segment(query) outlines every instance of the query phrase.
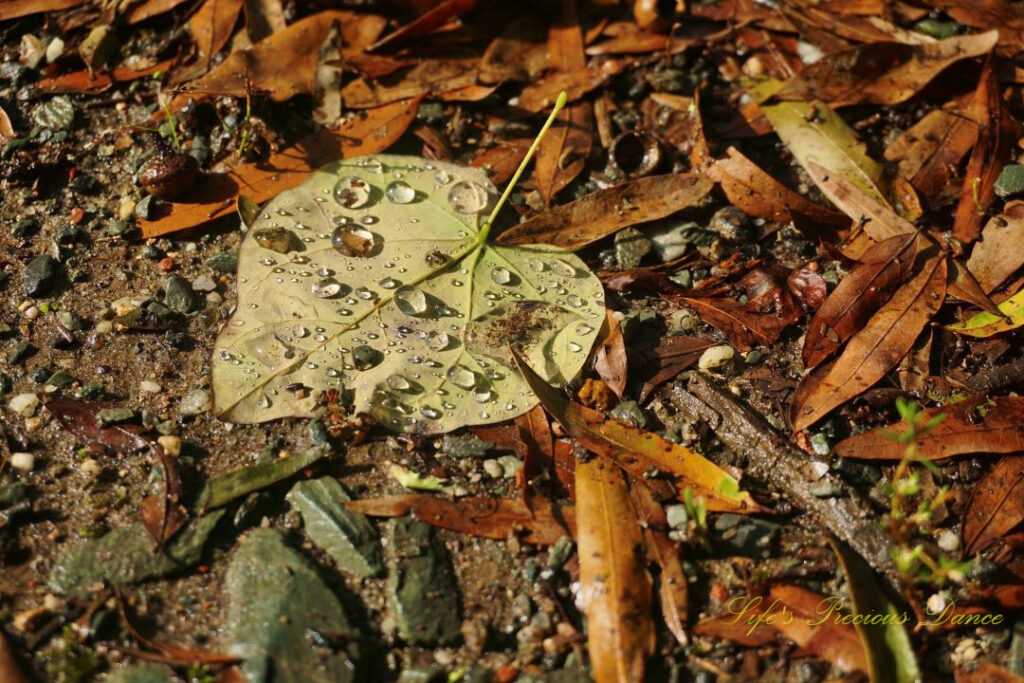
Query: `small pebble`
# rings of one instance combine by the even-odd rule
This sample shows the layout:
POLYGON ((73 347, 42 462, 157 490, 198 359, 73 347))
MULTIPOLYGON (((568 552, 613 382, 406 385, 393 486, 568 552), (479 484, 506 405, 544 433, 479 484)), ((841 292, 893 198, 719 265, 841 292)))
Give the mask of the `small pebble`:
POLYGON ((482 464, 485 471, 491 478, 498 479, 504 477, 504 469, 500 463, 495 459, 485 459, 482 464))
POLYGON ((212 407, 212 403, 210 395, 208 391, 200 389, 194 389, 185 394, 181 401, 180 408, 181 415, 186 416, 198 415, 209 411, 212 407))
POLYGON ((173 457, 178 457, 180 454, 182 441, 180 437, 175 435, 164 435, 157 438, 157 442, 168 456, 173 457))
POLYGON ((11 467, 22 471, 29 472, 34 469, 35 461, 34 455, 30 453, 20 452, 10 454, 9 461, 11 467))
POLYGON ((735 354, 733 348, 727 345, 720 345, 711 347, 705 350, 699 359, 698 366, 700 370, 710 370, 719 368, 724 366, 731 362, 735 354))
POLYGON ((81 462, 80 467, 81 471, 89 477, 94 478, 98 476, 102 471, 102 465, 96 460, 92 458, 87 458, 81 462))
POLYGON ((40 400, 36 394, 30 393, 23 393, 12 397, 8 403, 8 407, 14 412, 22 417, 30 417, 34 414, 40 403, 40 400))
POLYGON ((144 393, 148 393, 153 394, 160 393, 162 389, 161 385, 155 382, 147 380, 142 380, 139 385, 139 389, 144 393))
POLYGON ((216 289, 217 285, 214 279, 207 275, 200 275, 193 279, 191 283, 194 290, 200 292, 210 292, 216 289))
POLYGON ((952 553, 960 549, 960 540, 957 534, 948 529, 944 529, 939 535, 937 541, 938 546, 944 551, 952 553))

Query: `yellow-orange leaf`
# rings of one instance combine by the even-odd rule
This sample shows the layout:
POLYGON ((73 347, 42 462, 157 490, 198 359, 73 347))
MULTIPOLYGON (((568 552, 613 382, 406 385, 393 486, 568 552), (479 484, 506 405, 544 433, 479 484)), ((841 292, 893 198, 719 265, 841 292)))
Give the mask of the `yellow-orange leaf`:
POLYGON ((576 466, 576 519, 579 547, 581 596, 587 619, 592 674, 598 683, 643 681, 647 659, 654 650, 655 636, 651 612, 651 584, 643 565, 643 534, 631 502, 624 476, 616 466, 601 457, 576 466))

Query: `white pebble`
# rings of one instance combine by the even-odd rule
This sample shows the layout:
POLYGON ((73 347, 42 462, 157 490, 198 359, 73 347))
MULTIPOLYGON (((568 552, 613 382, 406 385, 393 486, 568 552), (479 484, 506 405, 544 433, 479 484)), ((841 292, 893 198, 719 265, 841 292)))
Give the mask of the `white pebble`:
POLYGON ((108 320, 103 320, 96 323, 95 328, 94 328, 97 333, 102 334, 109 334, 113 329, 113 325, 112 321, 108 320))
POLYGON ((960 549, 960 540, 956 533, 948 529, 944 529, 939 535, 937 539, 937 544, 943 551, 953 553, 960 549))
POLYGON ((9 460, 11 466, 16 469, 27 472, 34 470, 35 460, 34 455, 30 453, 17 452, 11 454, 9 460))
POLYGON ((142 380, 139 385, 139 389, 144 393, 148 393, 153 394, 160 393, 162 389, 161 385, 155 382, 147 380, 142 380))
POLYGON ((727 345, 720 345, 711 347, 705 350, 699 359, 698 366, 700 370, 710 370, 719 368, 726 365, 731 362, 735 355, 734 349, 727 345))
POLYGON ((15 396, 10 399, 8 406, 15 413, 22 417, 30 417, 34 414, 40 403, 38 396, 32 393, 23 393, 15 396))
POLYGON ((504 469, 500 463, 495 459, 485 459, 482 464, 485 471, 490 477, 496 479, 504 477, 504 469))
POLYGON ((180 406, 180 413, 185 416, 202 414, 208 411, 212 408, 212 401, 209 392, 201 389, 192 389, 182 398, 180 406))
POLYGON ((40 312, 36 306, 31 306, 22 311, 23 316, 28 320, 32 321, 36 320, 39 316, 40 312))

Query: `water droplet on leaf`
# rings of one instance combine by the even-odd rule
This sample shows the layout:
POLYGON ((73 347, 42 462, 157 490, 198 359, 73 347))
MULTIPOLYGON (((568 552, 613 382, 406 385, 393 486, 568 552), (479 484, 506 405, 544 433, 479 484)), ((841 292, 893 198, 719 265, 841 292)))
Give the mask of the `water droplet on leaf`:
POLYGON ((462 214, 477 214, 487 206, 488 200, 487 190, 479 184, 471 181, 459 181, 452 186, 448 194, 448 201, 454 210, 462 214))
POLYGON ((416 195, 415 190, 406 183, 402 181, 394 181, 387 186, 385 190, 385 195, 392 203, 399 204, 407 204, 413 202, 416 195))
POLYGON ((454 384, 464 389, 470 389, 477 383, 477 377, 475 373, 461 365, 453 365, 446 373, 447 379, 454 384))
POLYGON ((353 176, 344 176, 335 184, 333 193, 335 199, 341 206, 351 209, 361 208, 369 203, 371 196, 371 186, 360 178, 353 176))
POLYGON ((510 283, 512 278, 511 272, 506 268, 498 266, 500 267, 494 267, 491 272, 491 278, 494 283, 501 285, 506 285, 510 283))
POLYGON ((414 316, 422 316, 428 313, 430 308, 429 303, 424 293, 420 290, 411 286, 404 286, 395 290, 394 299, 396 305, 403 314, 414 316))
POLYGON ((381 240, 374 233, 353 224, 345 224, 336 228, 332 234, 331 241, 333 247, 339 252, 347 256, 363 258, 373 256, 379 249, 381 240))

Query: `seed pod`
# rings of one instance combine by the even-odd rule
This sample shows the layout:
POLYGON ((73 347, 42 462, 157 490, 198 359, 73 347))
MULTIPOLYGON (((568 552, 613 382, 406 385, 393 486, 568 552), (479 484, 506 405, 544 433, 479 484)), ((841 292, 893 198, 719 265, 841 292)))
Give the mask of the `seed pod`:
POLYGON ((637 131, 627 131, 615 138, 610 147, 609 156, 614 167, 628 177, 639 177, 648 175, 655 171, 661 163, 662 155, 660 144, 654 136, 648 133, 637 131))

